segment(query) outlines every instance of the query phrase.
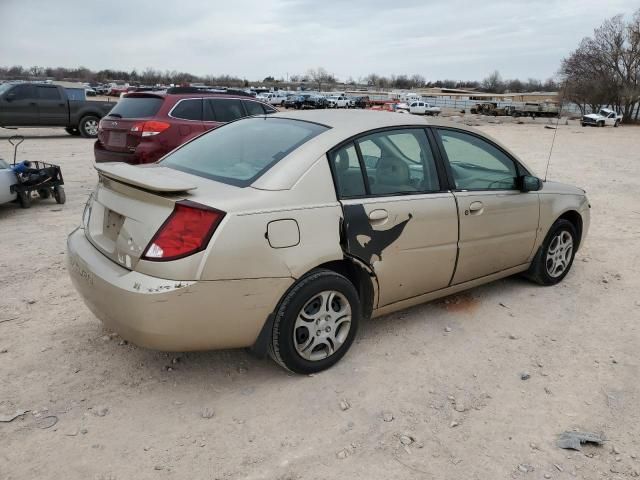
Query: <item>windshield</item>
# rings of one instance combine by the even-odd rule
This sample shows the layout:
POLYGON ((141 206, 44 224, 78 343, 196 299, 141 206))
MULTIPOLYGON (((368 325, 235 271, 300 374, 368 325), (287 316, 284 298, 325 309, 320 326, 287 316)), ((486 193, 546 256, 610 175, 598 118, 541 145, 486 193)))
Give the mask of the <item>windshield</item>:
POLYGON ((4 94, 7 91, 15 84, 6 83, 4 84, 0 84, 0 95, 4 94))
POLYGON ((327 130, 326 126, 303 121, 279 118, 254 117, 233 122, 213 130, 176 150, 159 163, 163 166, 173 168, 177 170, 229 184, 242 187, 249 185, 279 161, 312 138, 327 130))

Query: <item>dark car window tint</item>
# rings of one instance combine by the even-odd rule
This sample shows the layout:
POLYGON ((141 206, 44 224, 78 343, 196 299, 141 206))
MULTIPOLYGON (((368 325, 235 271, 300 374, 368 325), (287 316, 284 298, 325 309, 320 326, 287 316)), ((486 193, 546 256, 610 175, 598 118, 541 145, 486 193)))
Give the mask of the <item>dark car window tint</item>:
POLYGON ((177 103, 171 112, 171 116, 175 118, 190 120, 195 120, 199 121, 202 120, 202 99, 186 99, 177 103))
POLYGON ((213 114, 212 119, 218 122, 229 122, 246 116, 241 100, 237 99, 208 99, 206 100, 213 114))
POLYGON ((170 153, 161 163, 164 166, 229 184, 243 187, 249 185, 279 161, 303 144, 322 132, 326 131, 328 127, 309 122, 269 117, 249 118, 214 129, 170 153))
POLYGON ((55 87, 37 86, 38 98, 45 100, 60 100, 61 98, 60 94, 57 88, 55 87))
POLYGON ((243 101, 245 107, 248 115, 261 115, 265 114, 265 109, 264 109, 262 104, 258 102, 250 101, 243 101))
POLYGON ((359 145, 367 171, 372 195, 407 194, 405 193, 438 191, 440 189, 435 162, 424 129, 403 129, 379 132, 369 135, 358 140, 359 145))
POLYGON ((345 198, 365 195, 366 191, 362 172, 355 147, 352 143, 343 147, 332 153, 331 158, 337 189, 340 197, 345 198))
POLYGON ((155 116, 159 110, 164 100, 163 98, 157 97, 126 97, 120 98, 114 108, 107 115, 119 118, 147 118, 155 116))
POLYGON ((452 130, 438 130, 452 171, 457 190, 494 190, 517 189, 517 169, 514 161, 496 147, 474 135, 452 130))
POLYGON ((34 98, 34 93, 31 85, 18 85, 11 89, 9 93, 13 96, 13 100, 22 100, 27 99, 34 98))

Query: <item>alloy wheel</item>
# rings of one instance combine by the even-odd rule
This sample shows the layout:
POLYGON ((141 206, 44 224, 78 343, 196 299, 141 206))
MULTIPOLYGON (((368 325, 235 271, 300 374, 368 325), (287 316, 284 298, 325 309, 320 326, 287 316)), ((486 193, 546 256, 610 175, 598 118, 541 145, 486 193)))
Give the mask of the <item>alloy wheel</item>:
POLYGON ((307 301, 297 316, 293 331, 293 340, 296 351, 304 360, 316 361, 328 358, 341 348, 348 336, 351 325, 351 307, 346 297, 340 292, 333 290, 327 290, 317 294, 307 301))

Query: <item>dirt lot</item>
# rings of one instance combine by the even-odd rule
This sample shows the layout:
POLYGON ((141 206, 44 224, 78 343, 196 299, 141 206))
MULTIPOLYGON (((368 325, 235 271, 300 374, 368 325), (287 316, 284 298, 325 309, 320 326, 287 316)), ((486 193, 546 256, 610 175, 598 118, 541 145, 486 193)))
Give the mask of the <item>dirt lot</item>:
MULTIPOLYGON (((542 288, 519 278, 510 278, 440 301, 365 323, 351 352, 332 370, 311 377, 289 375, 268 360, 257 360, 243 351, 176 354, 157 353, 129 345, 103 329, 72 288, 64 264, 66 235, 79 223, 84 203, 97 178, 92 166, 92 142, 52 129, 19 131, 28 136, 19 158, 51 160, 64 166, 68 203, 62 207, 48 199, 25 211, 12 204, 0 206, 0 415, 30 410, 10 423, 0 423, 0 479, 202 479, 457 479, 547 478, 624 479, 640 473, 640 198, 640 128, 582 128, 574 124, 559 127, 549 178, 586 187, 593 207, 591 230, 569 276, 558 287, 542 288), (555 447, 557 433, 575 428, 604 433, 609 441, 602 447, 586 446, 580 453, 555 447)), ((507 143, 542 176, 553 131, 538 124, 485 124, 478 128, 507 143)), ((12 132, 0 129, 0 157, 11 158, 6 139, 12 132)))

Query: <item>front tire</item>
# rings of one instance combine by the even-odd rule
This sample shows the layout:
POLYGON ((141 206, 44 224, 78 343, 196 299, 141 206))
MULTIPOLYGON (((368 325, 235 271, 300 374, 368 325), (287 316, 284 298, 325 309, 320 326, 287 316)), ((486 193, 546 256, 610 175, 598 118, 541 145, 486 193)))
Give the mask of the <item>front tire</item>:
POLYGON ((579 240, 576 229, 572 223, 564 219, 559 219, 551 227, 542 245, 538 251, 526 275, 529 279, 541 285, 547 286, 556 284, 563 280, 571 268, 575 255, 576 248, 579 240))
POLYGON ((275 313, 270 349, 270 355, 279 365, 295 373, 304 374, 316 373, 331 367, 345 355, 355 338, 362 313, 359 297, 353 284, 344 276, 329 270, 322 269, 314 271, 300 279, 284 296, 275 313))
POLYGON ((18 200, 20 204, 21 208, 26 209, 30 208, 32 203, 31 200, 31 192, 29 191, 18 191, 17 194, 18 200))
POLYGON ((98 128, 99 118, 93 115, 89 115, 82 118, 79 123, 78 128, 80 133, 82 137, 87 138, 96 138, 98 134, 98 128))
POLYGON ((58 204, 64 204, 66 201, 66 194, 63 186, 59 185, 54 187, 53 191, 53 195, 55 199, 58 204))

